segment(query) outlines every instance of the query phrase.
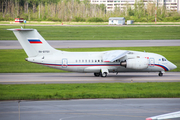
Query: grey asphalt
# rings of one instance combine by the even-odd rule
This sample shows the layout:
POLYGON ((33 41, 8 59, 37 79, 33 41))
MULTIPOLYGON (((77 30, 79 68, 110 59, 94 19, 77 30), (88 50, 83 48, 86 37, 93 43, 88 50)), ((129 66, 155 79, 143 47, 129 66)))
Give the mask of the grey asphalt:
MULTIPOLYGON (((144 120, 148 117, 164 114, 172 112, 179 111, 180 109, 180 98, 154 98, 148 99, 144 98, 142 99, 91 99, 69 100, 63 100, 41 101, 21 101, 20 104, 20 112, 18 110, 18 101, 1 101, 0 104, 0 120, 53 120, 144 120), (19 112, 20 114, 20 119, 19 118, 19 112)), ((170 119, 173 120, 179 120, 179 118, 175 118, 177 119, 170 119)))
POLYGON ((0 73, 0 84, 38 84, 47 83, 45 84, 52 83, 114 83, 118 82, 122 83, 139 82, 180 82, 180 72, 167 72, 161 77, 159 77, 157 72, 148 73, 144 73, 140 72, 142 73, 119 73, 117 76, 116 73, 110 73, 106 78, 98 77, 94 77, 93 73, 0 73))
MULTIPOLYGON (((84 48, 101 47, 137 47, 154 46, 180 46, 180 40, 84 40, 86 41, 82 40, 47 40, 47 41, 52 47, 57 48, 84 48)), ((0 49, 22 49, 22 47, 21 46, 17 40, 0 40, 0 49)))

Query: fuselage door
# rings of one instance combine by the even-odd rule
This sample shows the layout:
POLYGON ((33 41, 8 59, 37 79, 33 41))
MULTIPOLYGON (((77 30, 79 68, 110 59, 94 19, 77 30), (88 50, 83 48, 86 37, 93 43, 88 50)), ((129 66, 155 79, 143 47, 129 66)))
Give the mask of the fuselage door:
POLYGON ((149 61, 149 66, 154 67, 155 63, 155 62, 154 58, 150 58, 149 61))
POLYGON ((63 58, 62 61, 62 68, 67 68, 68 64, 68 60, 65 58, 63 58))

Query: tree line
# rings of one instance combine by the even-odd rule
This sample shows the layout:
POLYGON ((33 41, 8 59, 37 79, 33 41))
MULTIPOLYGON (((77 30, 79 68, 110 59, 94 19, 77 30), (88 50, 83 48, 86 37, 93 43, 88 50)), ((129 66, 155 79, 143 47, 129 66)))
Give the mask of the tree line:
MULTIPOLYGON (((144 3, 141 1, 135 3, 134 5, 134 9, 131 9, 131 8, 127 2, 127 4, 123 11, 118 7, 116 7, 114 11, 108 11, 106 10, 106 6, 103 4, 98 5, 92 4, 91 5, 89 0, 82 0, 84 1, 76 0, 1 0, 0 3, 0 19, 1 21, 5 21, 14 20, 14 18, 23 18, 30 21, 65 21, 86 22, 84 21, 91 22, 107 22, 110 16, 111 17, 125 17, 127 21, 129 19, 133 20, 137 22, 153 22, 155 19, 155 3, 148 3, 147 7, 145 9, 144 3)), ((176 11, 168 11, 163 7, 157 7, 157 21, 163 21, 180 22, 180 14, 176 11)))

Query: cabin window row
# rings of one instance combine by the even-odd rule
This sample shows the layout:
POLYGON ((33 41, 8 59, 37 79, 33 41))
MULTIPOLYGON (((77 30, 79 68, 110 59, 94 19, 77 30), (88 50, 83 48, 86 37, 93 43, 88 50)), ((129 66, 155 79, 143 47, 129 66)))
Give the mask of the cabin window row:
POLYGON ((76 60, 76 62, 87 62, 85 63, 90 62, 103 62, 103 60, 76 60))
MULTIPOLYGON (((103 60, 76 60, 76 62, 87 62, 85 63, 90 62, 88 63, 93 62, 103 62, 103 60)), ((115 60, 117 61, 113 61, 116 62, 120 62, 120 60, 115 60)))

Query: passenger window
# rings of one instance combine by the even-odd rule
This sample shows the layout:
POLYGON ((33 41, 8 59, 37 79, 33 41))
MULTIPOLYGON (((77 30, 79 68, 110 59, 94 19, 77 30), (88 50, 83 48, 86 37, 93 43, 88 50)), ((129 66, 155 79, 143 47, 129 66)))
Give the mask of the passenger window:
POLYGON ((92 61, 93 63, 93 60, 92 61))
POLYGON ((100 60, 97 61, 100 62, 100 60))
POLYGON ((90 63, 90 60, 89 61, 90 63))
POLYGON ((81 60, 78 61, 81 62, 81 60))
POLYGON ((75 61, 78 62, 78 60, 75 61))
POLYGON ((81 61, 84 62, 84 60, 81 61))
POLYGON ((87 62, 87 60, 84 61, 87 62))
POLYGON ((96 63, 96 60, 95 61, 96 63))

